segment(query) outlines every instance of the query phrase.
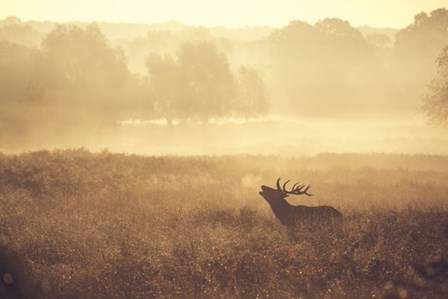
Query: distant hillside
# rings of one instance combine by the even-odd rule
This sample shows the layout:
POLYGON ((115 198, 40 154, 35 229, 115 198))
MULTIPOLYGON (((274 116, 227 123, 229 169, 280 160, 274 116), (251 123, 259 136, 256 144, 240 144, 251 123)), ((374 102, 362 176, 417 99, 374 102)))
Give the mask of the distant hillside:
MULTIPOLYGON (((205 28, 211 32, 215 37, 238 41, 252 41, 267 37, 275 28, 266 26, 237 28, 230 28, 219 26, 215 27, 195 26, 188 25, 174 21, 155 24, 120 23, 98 22, 102 32, 112 40, 133 40, 139 37, 146 35, 148 31, 166 31, 176 33, 193 28, 205 28)), ((30 21, 22 22, 18 17, 9 17, 0 21, 0 28, 10 26, 28 26, 40 34, 44 35, 50 32, 59 23, 47 21, 30 21)), ((71 24, 79 26, 85 26, 88 22, 67 22, 66 24, 71 24)))
POLYGON ((250 41, 257 40, 265 38, 271 34, 276 28, 266 26, 254 27, 232 28, 228 28, 220 26, 216 27, 210 28, 210 30, 214 36, 227 38, 231 40, 238 41, 250 41))
MULTIPOLYGON (((265 38, 271 34, 277 28, 266 26, 260 26, 236 28, 231 28, 220 26, 215 27, 195 26, 188 25, 175 21, 154 24, 120 23, 98 22, 102 32, 112 40, 132 40, 145 35, 149 31, 160 31, 179 32, 196 27, 201 27, 206 28, 216 37, 242 42, 251 41, 265 38)), ((15 25, 23 25, 28 26, 40 34, 46 34, 52 30, 59 23, 47 21, 29 21, 23 22, 18 18, 12 16, 0 21, 0 27, 15 25)), ((393 41, 399 29, 389 28, 377 28, 366 26, 361 26, 356 28, 361 31, 364 36, 375 34, 387 35, 393 41)), ((65 24, 71 24, 80 26, 84 26, 88 22, 68 22, 65 24)))

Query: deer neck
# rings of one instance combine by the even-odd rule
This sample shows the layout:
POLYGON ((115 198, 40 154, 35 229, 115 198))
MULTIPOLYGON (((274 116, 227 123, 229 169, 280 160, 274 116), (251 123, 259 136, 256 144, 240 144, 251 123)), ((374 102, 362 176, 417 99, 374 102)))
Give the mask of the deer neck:
POLYGON ((292 206, 283 198, 281 198, 271 203, 271 207, 275 215, 279 218, 283 217, 292 206))

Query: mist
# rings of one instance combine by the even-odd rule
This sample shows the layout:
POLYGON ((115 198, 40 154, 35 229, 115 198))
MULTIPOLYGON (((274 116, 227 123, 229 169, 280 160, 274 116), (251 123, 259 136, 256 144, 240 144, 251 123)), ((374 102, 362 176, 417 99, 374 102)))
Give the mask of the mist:
POLYGON ((313 23, 293 19, 283 27, 262 26, 238 28, 191 26, 176 22, 154 24, 24 22, 16 17, 9 17, 0 22, 0 151, 11 153, 44 149, 81 147, 95 151, 107 149, 115 152, 188 155, 203 154, 253 154, 306 155, 324 152, 348 153, 404 153, 445 154, 448 149, 448 140, 443 123, 446 115, 436 116, 441 109, 427 101, 436 90, 433 82, 440 72, 442 52, 448 41, 448 12, 443 8, 426 13, 417 11, 414 22, 403 28, 354 27, 347 21, 337 18, 326 18, 313 23))
MULTIPOLYGON (((279 26, 229 27, 193 26, 177 21, 155 24, 25 21, 13 16, 0 20, 0 298, 403 298, 446 298, 448 293, 448 203, 448 9, 441 8, 426 12, 415 11, 415 18, 402 28, 360 27, 344 19, 330 16, 312 22, 296 17, 279 26)), ((101 17, 115 10, 133 10, 135 15, 157 15, 157 11, 137 9, 154 3, 140 1, 139 5, 72 0, 73 15, 89 2, 87 13, 101 17)), ((173 7, 161 2, 155 5, 194 18, 198 13, 192 0, 173 7)), ((28 9, 36 14, 61 12, 60 18, 68 18, 57 5, 69 5, 50 1, 28 9)), ((221 2, 223 18, 238 19, 227 2, 221 2)), ((367 11, 374 5, 344 2, 352 10, 367 11)), ((285 10, 278 1, 257 5, 257 13, 269 11, 270 4, 285 10)), ((388 4, 374 4, 386 18, 388 4)), ((213 14, 201 9, 202 20, 215 18, 213 14)), ((253 12, 247 1, 237 13, 253 12)), ((404 9, 396 14, 396 19, 414 5, 400 5, 404 9)), ((329 1, 325 9, 342 6, 329 1)), ((309 2, 302 7, 317 7, 309 2)))

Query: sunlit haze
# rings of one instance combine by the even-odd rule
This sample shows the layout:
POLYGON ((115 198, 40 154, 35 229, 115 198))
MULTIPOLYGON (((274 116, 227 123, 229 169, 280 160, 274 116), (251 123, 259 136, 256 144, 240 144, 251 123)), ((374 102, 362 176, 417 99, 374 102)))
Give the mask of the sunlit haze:
POLYGON ((83 147, 92 150, 108 149, 112 151, 147 154, 256 154, 311 155, 326 152, 444 154, 448 152, 448 118, 444 104, 446 72, 436 59, 448 53, 448 11, 444 7, 447 1, 349 0, 315 0, 240 1, 180 0, 153 1, 133 0, 2 0, 0 4, 0 105, 0 151, 13 152, 38 149, 83 147))
POLYGON ((25 0, 0 0, 0 298, 350 298, 448 298, 448 0, 25 0))
POLYGON ((152 23, 176 20, 190 25, 221 26, 231 27, 264 25, 281 26, 293 19, 297 19, 312 22, 328 17, 336 17, 348 20, 355 26, 366 25, 380 27, 402 27, 410 23, 417 12, 430 10, 446 5, 448 1, 438 0, 411 0, 407 1, 399 0, 367 0, 363 1, 355 0, 289 0, 265 1, 247 0, 243 1, 235 0, 193 0, 189 1, 177 0, 154 1, 134 0, 18 0, 1 0, 0 5, 0 18, 14 15, 24 20, 46 20, 63 22, 68 21, 98 21, 144 23, 152 23))

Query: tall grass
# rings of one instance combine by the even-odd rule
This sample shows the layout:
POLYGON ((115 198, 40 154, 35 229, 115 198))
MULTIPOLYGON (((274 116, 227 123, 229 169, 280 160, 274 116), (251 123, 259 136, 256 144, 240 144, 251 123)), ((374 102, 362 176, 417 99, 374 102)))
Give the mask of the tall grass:
MULTIPOLYGON (((415 266, 447 256, 448 243, 448 157, 385 155, 321 155, 314 157, 288 158, 273 156, 248 156, 146 157, 103 152, 95 154, 82 150, 45 151, 14 155, 0 155, 0 243, 2 250, 0 260, 8 260, 7 267, 18 273, 17 289, 12 290, 20 295, 39 298, 149 298, 153 297, 246 298, 363 298, 381 297, 396 291, 397 296, 424 298, 444 298, 448 291, 447 281, 425 280, 416 273, 415 266), (332 235, 323 229, 311 232, 299 227, 291 231, 277 222, 267 203, 257 194, 261 184, 274 185, 278 176, 312 184, 315 197, 305 199, 309 205, 326 204, 337 207, 345 215, 345 233, 341 236, 332 235)), ((299 198, 290 200, 296 204, 306 201, 299 198)))

